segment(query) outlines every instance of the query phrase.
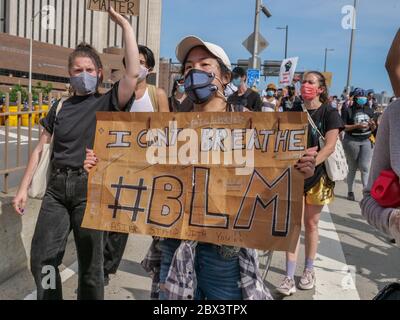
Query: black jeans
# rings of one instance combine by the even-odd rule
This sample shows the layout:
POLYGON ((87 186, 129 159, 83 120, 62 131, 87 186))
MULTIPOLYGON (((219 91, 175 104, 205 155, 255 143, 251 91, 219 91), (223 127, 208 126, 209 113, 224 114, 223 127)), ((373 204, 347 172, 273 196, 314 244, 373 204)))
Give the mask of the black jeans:
POLYGON ((122 259, 123 255, 127 242, 129 234, 125 233, 111 232, 105 232, 104 239, 104 275, 115 274, 117 271, 120 263, 122 259))
POLYGON ((69 234, 73 230, 77 252, 79 269, 78 274, 78 299, 93 300, 104 300, 103 248, 103 232, 87 229, 81 227, 87 200, 87 173, 82 169, 78 170, 62 169, 53 169, 51 175, 47 190, 43 200, 32 241, 31 254, 31 271, 37 285, 37 300, 57 300, 62 299, 62 284, 58 268, 63 258, 69 234), (56 277, 52 282, 50 269, 56 277))

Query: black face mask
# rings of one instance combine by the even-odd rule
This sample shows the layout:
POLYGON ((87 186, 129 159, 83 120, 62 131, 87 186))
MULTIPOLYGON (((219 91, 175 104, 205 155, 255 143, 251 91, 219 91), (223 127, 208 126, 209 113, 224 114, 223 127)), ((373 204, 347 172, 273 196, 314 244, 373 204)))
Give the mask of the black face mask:
POLYGON ((201 70, 195 69, 191 69, 188 73, 185 78, 184 85, 186 93, 191 101, 195 104, 202 104, 206 102, 212 98, 218 90, 218 87, 212 83, 215 78, 215 74, 205 72, 201 70))

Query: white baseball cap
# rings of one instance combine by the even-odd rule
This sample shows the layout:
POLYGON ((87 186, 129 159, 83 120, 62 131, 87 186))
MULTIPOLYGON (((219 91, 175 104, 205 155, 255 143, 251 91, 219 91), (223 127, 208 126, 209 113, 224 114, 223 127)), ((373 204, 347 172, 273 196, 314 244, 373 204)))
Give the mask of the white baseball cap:
POLYGON ((210 42, 206 42, 195 36, 187 36, 180 41, 176 48, 176 56, 179 62, 183 63, 190 50, 198 46, 204 46, 215 56, 220 59, 230 71, 232 68, 231 63, 229 58, 223 49, 219 46, 210 42))

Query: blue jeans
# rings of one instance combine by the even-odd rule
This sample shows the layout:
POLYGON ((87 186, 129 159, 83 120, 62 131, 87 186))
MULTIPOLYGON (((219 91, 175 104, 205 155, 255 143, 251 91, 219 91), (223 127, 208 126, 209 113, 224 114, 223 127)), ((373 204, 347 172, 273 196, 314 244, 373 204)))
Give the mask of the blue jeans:
MULTIPOLYGON (((197 282, 197 288, 195 288, 195 300, 242 300, 242 292, 239 286, 240 280, 240 274, 239 259, 237 256, 232 258, 226 258, 222 257, 218 250, 218 246, 199 242, 196 248, 195 267, 197 282)), ((180 240, 171 239, 161 240, 161 246, 162 256, 160 270, 160 283, 165 283, 166 278, 175 252, 180 244, 180 240)), ((165 294, 160 290, 160 300, 166 300, 165 294)))

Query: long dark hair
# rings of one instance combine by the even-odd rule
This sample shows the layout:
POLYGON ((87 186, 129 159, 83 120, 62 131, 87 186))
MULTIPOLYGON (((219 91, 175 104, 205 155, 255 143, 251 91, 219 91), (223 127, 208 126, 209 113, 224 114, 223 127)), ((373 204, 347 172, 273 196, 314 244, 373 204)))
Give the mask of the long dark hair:
POLYGON ((321 103, 326 104, 324 103, 328 103, 329 99, 329 93, 328 88, 326 83, 326 79, 324 75, 320 72, 316 71, 308 71, 310 72, 306 72, 304 76, 305 77, 310 74, 317 76, 319 83, 320 88, 323 88, 323 92, 321 93, 319 98, 321 103))

